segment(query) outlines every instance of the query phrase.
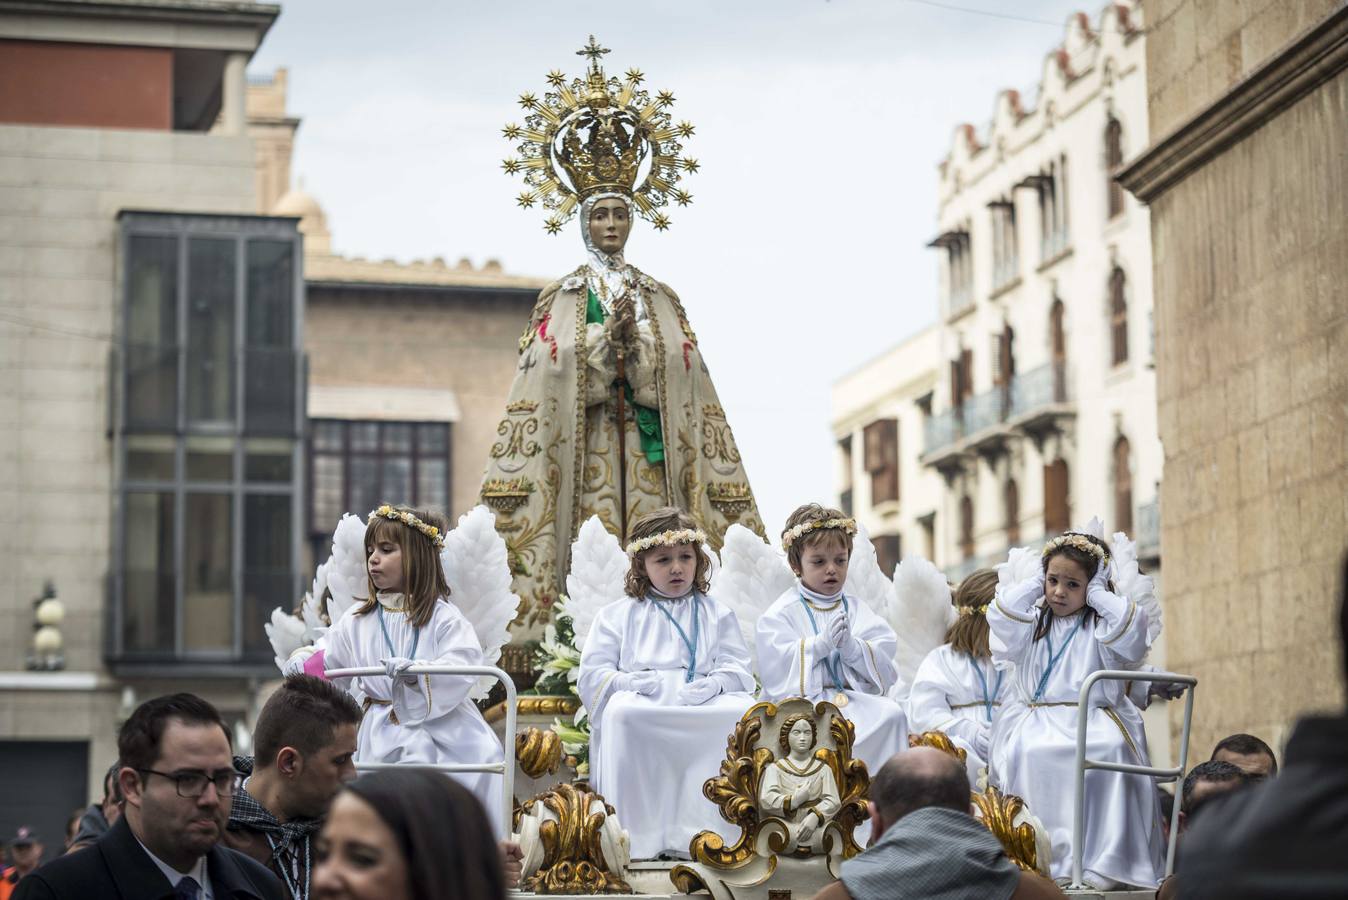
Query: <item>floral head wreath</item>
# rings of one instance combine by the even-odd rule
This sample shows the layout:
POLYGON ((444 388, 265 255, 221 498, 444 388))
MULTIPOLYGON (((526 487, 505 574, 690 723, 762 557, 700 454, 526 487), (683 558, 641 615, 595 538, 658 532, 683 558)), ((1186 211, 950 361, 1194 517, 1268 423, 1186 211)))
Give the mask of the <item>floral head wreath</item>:
POLYGON ((633 557, 637 554, 657 546, 672 546, 691 543, 700 545, 708 539, 706 535, 701 529, 681 529, 667 531, 652 535, 630 542, 626 547, 626 552, 629 557, 633 557))
POLYGON ((370 519, 380 517, 399 522, 418 531, 429 539, 434 545, 437 550, 444 550, 444 536, 438 527, 428 524, 410 512, 398 510, 386 503, 369 514, 370 519))
POLYGON ((803 522, 786 531, 782 537, 782 548, 787 551, 794 542, 805 535, 818 530, 831 529, 837 529, 842 530, 849 535, 855 535, 857 531, 856 521, 852 518, 833 518, 824 520, 814 520, 803 522))
POLYGON ((1068 532, 1057 537, 1046 543, 1042 552, 1042 557, 1047 557, 1053 552, 1064 547, 1069 547, 1095 556, 1101 564, 1109 564, 1109 555, 1105 548, 1078 533, 1068 532))
POLYGON ((961 617, 968 617, 976 615, 986 615, 990 604, 984 604, 976 606, 960 606, 957 614, 961 617))

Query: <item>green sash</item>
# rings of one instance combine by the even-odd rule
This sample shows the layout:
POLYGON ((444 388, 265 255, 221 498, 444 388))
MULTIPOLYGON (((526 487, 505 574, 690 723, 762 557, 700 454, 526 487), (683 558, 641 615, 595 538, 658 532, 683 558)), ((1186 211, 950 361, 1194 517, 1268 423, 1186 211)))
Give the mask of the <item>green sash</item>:
MULTIPOLYGON (((623 386, 626 398, 633 408, 642 452, 646 456, 648 463, 653 465, 664 461, 664 447, 661 423, 658 410, 638 404, 633 400, 633 392, 630 384, 624 381, 623 386)), ((593 290, 588 290, 586 317, 586 324, 602 324, 606 318, 605 312, 593 290)))

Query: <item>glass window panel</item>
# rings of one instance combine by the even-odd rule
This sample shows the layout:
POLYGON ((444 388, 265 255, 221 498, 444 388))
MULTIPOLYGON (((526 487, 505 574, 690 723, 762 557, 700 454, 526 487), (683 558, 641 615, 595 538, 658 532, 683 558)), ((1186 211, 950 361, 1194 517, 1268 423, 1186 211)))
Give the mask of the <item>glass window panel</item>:
POLYGON ((147 480, 172 481, 175 477, 175 438, 169 436, 147 435, 133 435, 126 438, 126 452, 125 477, 130 480, 147 480))
POLYGON ((421 423, 416 426, 417 438, 417 450, 419 454, 435 454, 442 455, 448 453, 448 445, 449 425, 441 423, 421 423))
POLYGON ((245 415, 246 431, 255 434, 278 434, 293 435, 297 432, 295 405, 296 366, 297 354, 289 349, 249 346, 244 352, 245 376, 245 415))
POLYGON ((127 427, 173 428, 177 424, 177 239, 172 237, 133 236, 128 241, 127 317, 125 343, 127 427))
POLYGON ((187 314, 187 417, 190 422, 209 421, 232 421, 234 417, 234 381, 236 242, 228 239, 190 239, 188 243, 187 314))
POLYGON ((175 619, 174 511, 173 494, 169 492, 149 493, 132 492, 125 495, 123 532, 125 536, 123 559, 123 641, 126 651, 154 651, 173 652, 175 619))
MULTIPOLYGON (((344 501, 343 466, 343 458, 336 456, 315 456, 313 460, 313 483, 312 487, 313 507, 311 526, 314 531, 330 534, 334 530, 343 513, 347 511, 344 501)), ((369 510, 361 508, 362 514, 369 510)))
POLYGON ((270 656, 270 647, 263 628, 273 608, 291 609, 295 600, 295 578, 291 565, 292 497, 288 495, 249 495, 244 498, 243 560, 244 598, 243 611, 245 652, 263 652, 270 656))
POLYGON ((330 420, 316 419, 311 421, 313 446, 316 451, 340 452, 343 448, 343 440, 342 436, 343 422, 336 420, 330 420))
POLYGON ((378 447, 378 434, 379 428, 378 423, 372 422, 349 422, 351 450, 359 452, 375 452, 378 447))
POLYGON ((270 439, 252 439, 245 442, 245 480, 251 482, 283 483, 291 481, 294 442, 288 440, 270 439))
POLYGON ((429 506, 444 509, 449 509, 447 461, 443 459, 419 459, 417 469, 417 487, 415 503, 423 507, 429 506))
POLYGON ((407 423, 385 423, 383 427, 383 448, 385 453, 410 453, 412 448, 412 425, 407 423))
POLYGON ((228 482, 234 479, 234 439, 230 437, 213 437, 196 436, 187 438, 186 453, 186 476, 188 481, 203 482, 228 482))
POLYGON ((350 511, 363 516, 382 503, 382 498, 377 461, 373 458, 363 457, 352 457, 349 461, 349 471, 350 511))
POLYGON ((234 581, 232 567, 232 519, 230 494, 187 494, 184 526, 183 595, 183 649, 188 652, 228 652, 232 650, 234 630, 234 581))
POLYGON ((292 324, 295 301, 294 266, 293 262, 294 244, 289 241, 253 240, 247 244, 247 268, 248 276, 246 341, 252 347, 290 348, 292 343, 292 324))
POLYGON ((384 461, 382 492, 383 499, 390 503, 397 504, 410 504, 412 500, 411 462, 409 458, 386 457, 384 461))

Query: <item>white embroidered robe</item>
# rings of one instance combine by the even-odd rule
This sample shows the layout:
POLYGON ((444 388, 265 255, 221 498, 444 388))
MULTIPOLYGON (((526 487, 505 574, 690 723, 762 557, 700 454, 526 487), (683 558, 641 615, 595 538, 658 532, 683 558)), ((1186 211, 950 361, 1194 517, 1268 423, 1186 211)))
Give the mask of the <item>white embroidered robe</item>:
POLYGON ((680 599, 625 598, 601 609, 585 642, 577 685, 591 721, 590 783, 615 809, 622 825, 630 834, 632 859, 650 859, 664 851, 687 855, 691 839, 703 829, 721 829, 725 825, 716 806, 702 795, 703 782, 718 775, 728 739, 740 717, 753 704, 754 681, 749 670, 749 659, 734 612, 708 596, 695 593, 680 599), (693 640, 693 604, 698 609, 695 678, 714 677, 723 692, 700 706, 682 705, 677 696, 688 672, 689 654, 682 636, 654 604, 659 603, 693 640), (653 671, 661 678, 658 690, 650 697, 615 688, 614 681, 622 673, 653 671))
MULTIPOLYGON (((384 675, 334 679, 340 686, 364 698, 366 710, 358 730, 357 762, 489 763, 503 760, 502 745, 468 695, 477 680, 474 676, 422 675, 409 682, 407 678, 392 679, 384 675)), ((376 610, 360 616, 350 611, 328 632, 324 663, 325 670, 380 665, 380 660, 393 656, 413 658, 420 662, 460 666, 483 665, 481 646, 473 627, 453 603, 438 599, 430 622, 421 629, 413 656, 414 628, 409 623, 401 594, 380 594, 387 643, 376 610)), ((491 821, 500 828, 502 778, 484 773, 467 773, 451 775, 481 799, 491 821)))
POLYGON ((985 767, 992 725, 1011 676, 995 667, 991 659, 976 659, 945 644, 931 651, 917 669, 908 699, 908 721, 910 730, 915 734, 931 731, 942 731, 958 746, 966 751, 966 766, 972 786, 977 787, 980 771, 985 767))
MULTIPOLYGON (((1026 595, 1020 606, 1000 594, 987 613, 994 664, 1008 670, 1008 683, 992 733, 989 762, 991 782, 1007 793, 1020 795, 1048 831, 1052 846, 1051 872, 1055 878, 1070 877, 1079 690, 1087 676, 1097 670, 1126 668, 1143 659, 1149 647, 1146 612, 1133 601, 1105 592, 1093 600, 1094 618, 1086 610, 1071 616, 1053 616, 1049 633, 1038 641, 1033 640, 1039 608, 1028 592, 1011 589, 1006 596, 1026 595), (1059 652, 1075 629, 1076 633, 1048 675, 1050 654, 1059 652)), ((1086 773, 1083 871, 1124 883, 1154 888, 1162 871, 1163 844, 1155 781, 1152 777, 1092 769, 1086 773)), ((1124 682, 1103 681, 1093 689, 1088 710, 1086 755, 1093 760, 1150 765, 1141 714, 1126 695, 1124 682)))
POLYGON ((891 755, 907 747, 907 725, 902 705, 886 695, 899 676, 894 659, 897 639, 891 627, 856 597, 831 602, 811 599, 813 606, 807 611, 799 585, 785 592, 760 618, 756 628, 757 655, 763 698, 776 701, 798 696, 814 701, 833 700, 840 691, 848 699, 839 711, 855 725, 856 737, 852 755, 863 760, 873 775, 891 755), (831 620, 845 614, 848 618, 851 634, 864 644, 864 653, 850 664, 836 653, 832 658, 843 685, 834 684, 826 654, 816 652, 815 634, 827 634, 831 620))

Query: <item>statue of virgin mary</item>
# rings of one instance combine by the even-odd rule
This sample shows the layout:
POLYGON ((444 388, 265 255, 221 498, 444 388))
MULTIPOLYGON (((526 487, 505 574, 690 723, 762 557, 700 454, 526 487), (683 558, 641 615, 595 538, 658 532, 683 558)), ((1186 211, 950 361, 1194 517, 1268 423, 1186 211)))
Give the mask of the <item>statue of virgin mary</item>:
POLYGON ((488 461, 480 496, 497 514, 497 527, 507 543, 524 625, 548 622, 552 605, 564 590, 570 545, 582 521, 594 515, 625 544, 628 523, 649 510, 672 505, 689 511, 717 549, 726 528, 736 521, 762 535, 763 528, 742 461, 683 306, 674 291, 628 263, 623 253, 634 217, 643 217, 663 231, 670 221, 661 210, 672 200, 685 206, 692 198, 675 185, 698 164, 677 154, 693 126, 670 121, 671 94, 646 92, 640 71, 630 69, 623 80, 605 75, 599 57, 608 52, 592 39, 579 53, 590 58, 586 77, 568 81, 557 71, 547 77, 552 88, 540 99, 525 93, 519 101, 529 112, 524 124, 505 127, 506 138, 517 140, 520 157, 504 161, 507 173, 524 172, 527 189, 517 199, 524 208, 539 203, 550 212, 544 227, 554 235, 577 212, 587 257, 576 270, 542 290, 521 340, 518 367, 488 461))

